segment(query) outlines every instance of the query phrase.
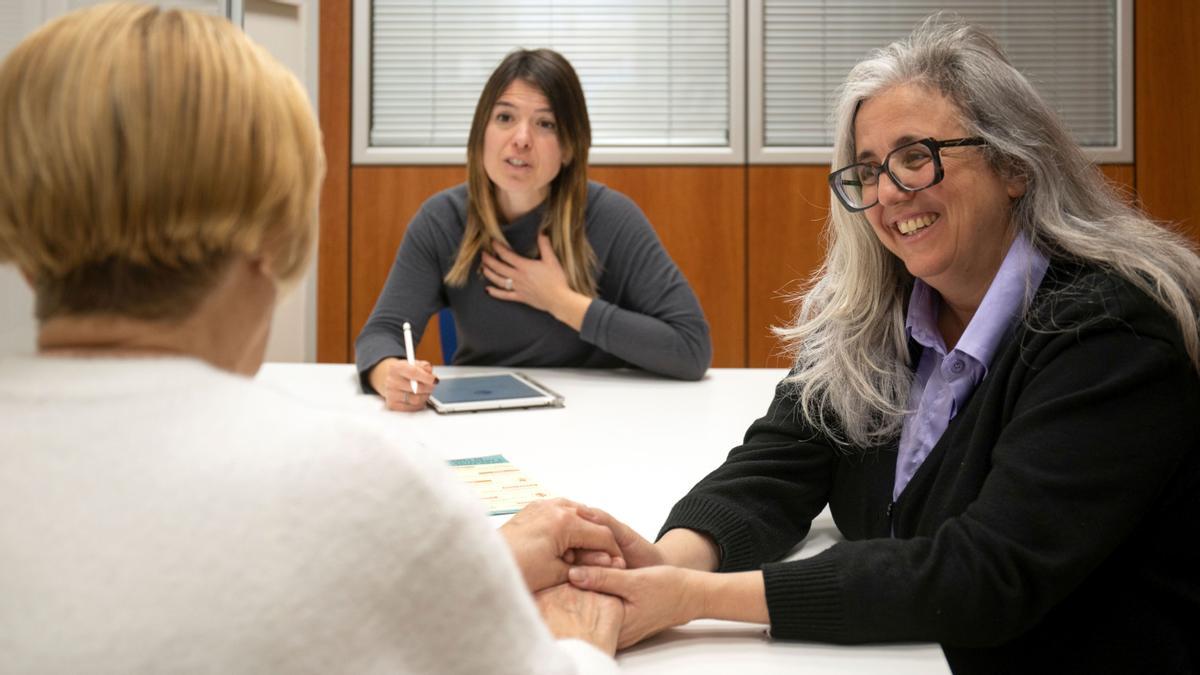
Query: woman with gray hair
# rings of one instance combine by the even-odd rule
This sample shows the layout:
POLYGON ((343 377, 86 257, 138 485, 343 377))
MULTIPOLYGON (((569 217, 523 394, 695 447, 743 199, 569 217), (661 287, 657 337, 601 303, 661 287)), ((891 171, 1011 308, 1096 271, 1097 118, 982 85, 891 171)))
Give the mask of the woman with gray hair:
POLYGON ((594 516, 614 530, 632 570, 579 567, 569 573, 574 584, 625 598, 624 646, 664 628, 702 616, 770 623, 773 637, 846 643, 917 640, 940 642, 954 671, 1190 672, 1200 666, 1200 557, 1194 544, 1200 535, 1200 262, 1191 244, 1123 203, 992 38, 972 26, 936 17, 852 69, 835 110, 837 124, 828 255, 813 287, 800 299, 796 325, 779 332, 790 342, 795 364, 765 415, 749 428, 743 444, 675 506, 653 546, 607 515, 594 516), (811 558, 781 562, 827 504, 846 540, 811 558))

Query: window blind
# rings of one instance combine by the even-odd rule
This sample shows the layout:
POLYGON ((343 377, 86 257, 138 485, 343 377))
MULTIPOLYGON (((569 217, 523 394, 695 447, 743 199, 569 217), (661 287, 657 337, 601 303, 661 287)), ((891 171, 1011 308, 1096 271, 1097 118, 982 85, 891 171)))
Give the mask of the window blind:
POLYGON ((1058 112, 1083 147, 1114 146, 1117 142, 1117 53, 1116 0, 945 0, 941 2, 849 0, 763 0, 763 92, 763 144, 767 147, 830 147, 833 132, 829 119, 833 96, 852 66, 874 50, 907 35, 920 20, 937 11, 945 9, 985 28, 999 40, 1012 62, 1058 112))
POLYGON ((370 108, 369 145, 373 147, 465 147, 474 108, 487 77, 504 56, 515 48, 551 48, 563 54, 577 70, 587 99, 594 146, 641 147, 727 146, 730 142, 730 33, 728 0, 610 0, 605 2, 560 0, 506 2, 451 0, 373 0, 371 7, 370 108))

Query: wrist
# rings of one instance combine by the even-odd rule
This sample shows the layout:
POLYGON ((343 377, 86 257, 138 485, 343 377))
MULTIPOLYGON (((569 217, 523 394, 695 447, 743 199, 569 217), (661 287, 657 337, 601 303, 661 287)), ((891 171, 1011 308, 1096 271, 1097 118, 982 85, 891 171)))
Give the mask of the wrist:
POLYGON ((395 360, 395 357, 386 357, 374 365, 369 372, 367 379, 376 394, 383 396, 386 384, 387 372, 391 362, 395 360))
POLYGON ((767 607, 763 575, 761 571, 733 573, 700 573, 703 585, 696 589, 700 617, 707 618, 758 623, 770 623, 769 612, 767 607))
POLYGON ((683 528, 677 528, 669 531, 655 544, 664 564, 672 565, 707 572, 714 572, 718 569, 720 562, 719 548, 711 536, 697 531, 683 528))
POLYGON ((682 572, 686 575, 686 592, 682 595, 687 601, 684 606, 685 615, 680 623, 686 623, 697 619, 714 617, 713 606, 714 584, 720 581, 720 574, 687 569, 682 572))
POLYGON ((592 299, 567 287, 566 286, 556 299, 550 309, 550 314, 557 320, 569 326, 577 331, 581 330, 584 317, 591 303, 592 299))

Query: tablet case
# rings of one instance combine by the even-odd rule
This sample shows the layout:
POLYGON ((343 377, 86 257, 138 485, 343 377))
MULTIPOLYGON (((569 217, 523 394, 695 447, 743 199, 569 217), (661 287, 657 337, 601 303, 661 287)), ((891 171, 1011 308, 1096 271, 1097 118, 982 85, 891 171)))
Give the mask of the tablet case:
POLYGON ((490 410, 543 407, 562 407, 564 401, 561 397, 521 373, 493 373, 490 374, 441 377, 430 399, 430 405, 439 413, 471 412, 490 410))

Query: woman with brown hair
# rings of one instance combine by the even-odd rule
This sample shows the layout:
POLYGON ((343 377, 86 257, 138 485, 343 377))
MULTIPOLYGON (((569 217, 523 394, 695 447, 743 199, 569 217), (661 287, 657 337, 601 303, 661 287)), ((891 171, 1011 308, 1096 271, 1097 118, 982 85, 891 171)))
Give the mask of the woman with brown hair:
POLYGON ((637 206, 622 194, 587 180, 590 125, 582 88, 572 66, 557 52, 543 49, 514 51, 501 62, 485 85, 476 109, 468 141, 468 182, 430 197, 412 220, 375 308, 356 342, 356 358, 364 390, 382 394, 391 410, 422 410, 435 381, 429 363, 407 364, 402 325, 410 322, 417 340, 429 317, 444 307, 452 308, 458 339, 456 365, 636 367, 676 378, 694 380, 702 377, 712 358, 708 327, 696 297, 637 206))

